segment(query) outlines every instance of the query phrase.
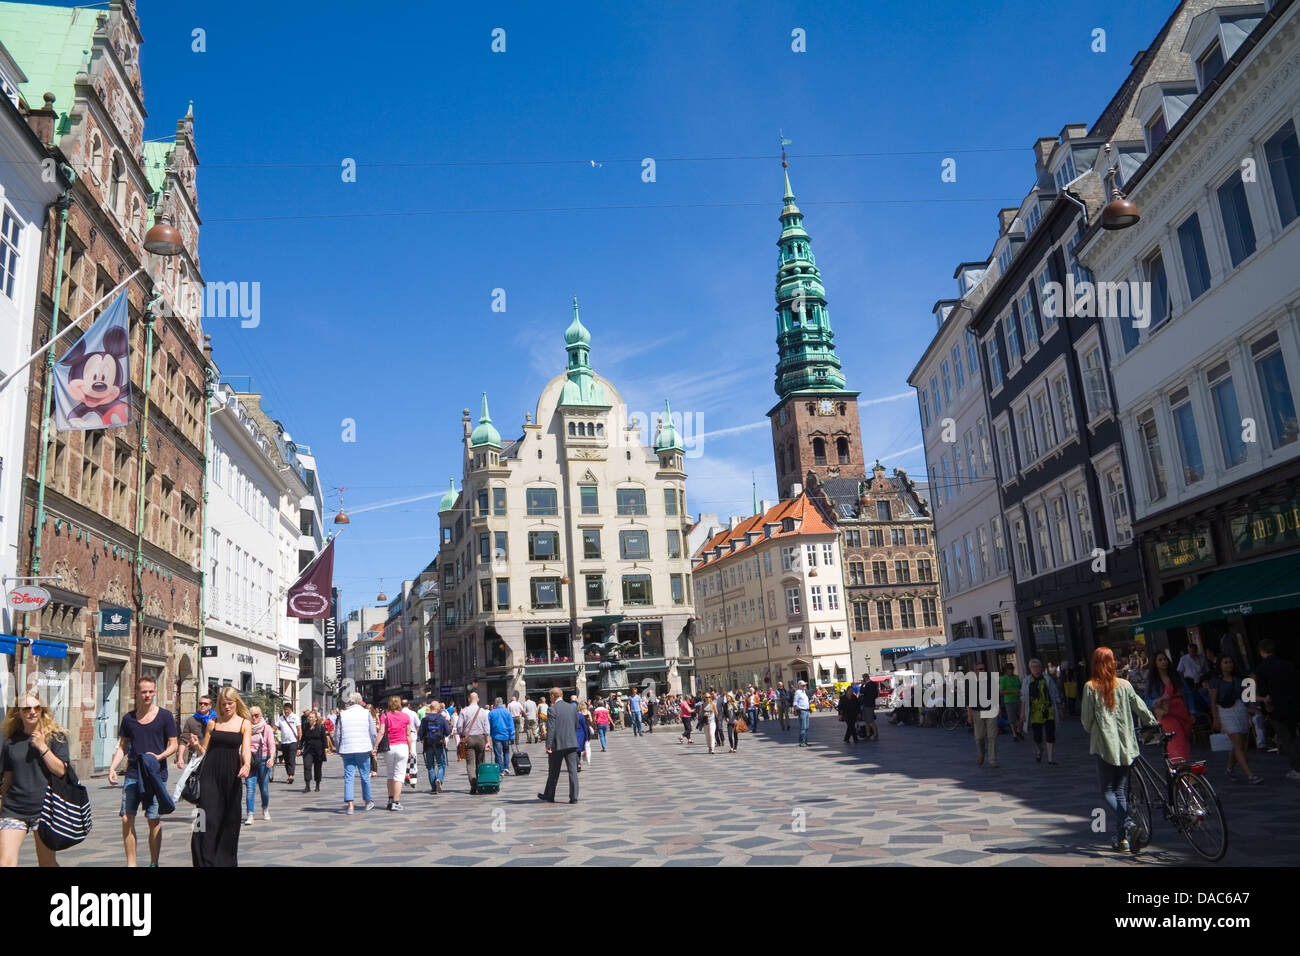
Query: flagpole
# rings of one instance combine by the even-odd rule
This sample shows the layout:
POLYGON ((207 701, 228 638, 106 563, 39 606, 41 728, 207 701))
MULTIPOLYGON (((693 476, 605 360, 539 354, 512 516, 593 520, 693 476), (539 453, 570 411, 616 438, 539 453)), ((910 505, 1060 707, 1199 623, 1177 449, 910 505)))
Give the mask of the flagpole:
MULTIPOLYGON (((93 312, 97 307, 120 291, 145 270, 141 267, 134 272, 86 310, 69 324, 63 331, 56 334, 44 345, 33 353, 9 375, 0 381, 0 390, 4 389, 28 367, 66 335, 71 332, 78 330, 80 321, 93 312)), ((58 305, 56 300, 54 308, 54 324, 52 328, 52 334, 57 324, 57 317, 58 305)))

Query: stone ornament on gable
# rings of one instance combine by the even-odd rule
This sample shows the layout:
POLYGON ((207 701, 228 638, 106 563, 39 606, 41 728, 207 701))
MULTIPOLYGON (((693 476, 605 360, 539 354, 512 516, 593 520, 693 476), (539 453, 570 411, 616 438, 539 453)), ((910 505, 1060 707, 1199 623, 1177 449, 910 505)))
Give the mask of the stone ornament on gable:
POLYGON ((67 590, 83 593, 79 573, 66 559, 59 559, 50 567, 50 573, 62 577, 62 581, 57 582, 59 586, 67 590))
POLYGON ((103 592, 100 603, 119 607, 129 607, 131 603, 129 595, 120 578, 115 575, 103 592))
POLYGON ((165 615, 162 601, 157 592, 151 592, 146 599, 145 606, 145 613, 150 616, 157 618, 163 618, 165 615))

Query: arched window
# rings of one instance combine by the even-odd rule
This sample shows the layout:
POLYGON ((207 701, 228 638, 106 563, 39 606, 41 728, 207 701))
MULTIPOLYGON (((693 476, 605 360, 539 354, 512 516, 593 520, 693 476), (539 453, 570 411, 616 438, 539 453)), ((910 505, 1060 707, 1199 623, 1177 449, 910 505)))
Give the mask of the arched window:
POLYGON ((143 221, 143 217, 141 213, 141 204, 138 196, 133 196, 131 204, 131 210, 130 217, 127 224, 129 230, 138 235, 142 234, 143 221))
POLYGON ((570 436, 576 435, 576 426, 574 422, 570 422, 568 426, 568 432, 570 436))
POLYGON ((821 465, 826 465, 825 441, 821 438, 813 438, 813 445, 814 464, 821 465))
POLYGON ((793 441, 788 445, 787 454, 787 460, 789 469, 793 471, 798 469, 799 465, 799 459, 796 454, 796 447, 793 441))
POLYGON ((108 203, 111 210, 120 220, 124 219, 125 207, 125 167, 119 154, 115 152, 113 155, 110 170, 110 180, 108 186, 108 203))
POLYGON ((784 474, 786 470, 785 457, 784 450, 779 448, 777 450, 777 465, 779 474, 784 474))
POLYGON ((839 464, 850 464, 849 448, 848 439, 841 437, 836 440, 837 454, 839 464))
POLYGON ((604 437, 604 431, 603 424, 599 423, 596 426, 596 431, 597 437, 604 437))

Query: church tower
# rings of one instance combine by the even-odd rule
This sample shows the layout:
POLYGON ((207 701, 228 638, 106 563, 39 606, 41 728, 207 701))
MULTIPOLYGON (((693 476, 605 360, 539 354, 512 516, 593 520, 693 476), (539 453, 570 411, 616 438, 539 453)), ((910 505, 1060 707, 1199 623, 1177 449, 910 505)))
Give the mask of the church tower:
POLYGON ((821 279, 789 180, 787 164, 783 156, 782 166, 786 170, 776 286, 777 339, 779 357, 775 372, 775 388, 780 400, 768 413, 771 423, 778 489, 781 498, 790 498, 794 484, 806 485, 810 473, 820 481, 836 477, 859 477, 865 473, 856 392, 845 389, 846 380, 836 353, 821 279))

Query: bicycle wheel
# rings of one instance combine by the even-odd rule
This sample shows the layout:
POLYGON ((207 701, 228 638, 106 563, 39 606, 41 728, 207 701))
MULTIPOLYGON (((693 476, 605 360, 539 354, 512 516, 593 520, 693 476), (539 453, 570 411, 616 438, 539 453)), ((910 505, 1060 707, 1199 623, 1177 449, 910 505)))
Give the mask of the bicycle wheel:
POLYGON ((1155 795, 1151 794, 1151 787, 1145 776, 1135 763, 1130 771, 1128 789, 1128 812, 1136 827, 1130 842, 1132 852, 1137 852, 1151 843, 1153 832, 1153 820, 1152 803, 1155 795))
POLYGON ((960 720, 958 712, 955 708, 946 708, 942 711, 941 720, 941 725, 945 730, 950 731, 954 730, 958 725, 960 720))
POLYGON ((1210 862, 1216 862, 1226 854, 1228 839, 1225 816, 1214 788, 1203 776, 1185 768, 1177 773, 1174 784, 1174 823, 1197 853, 1210 862))

